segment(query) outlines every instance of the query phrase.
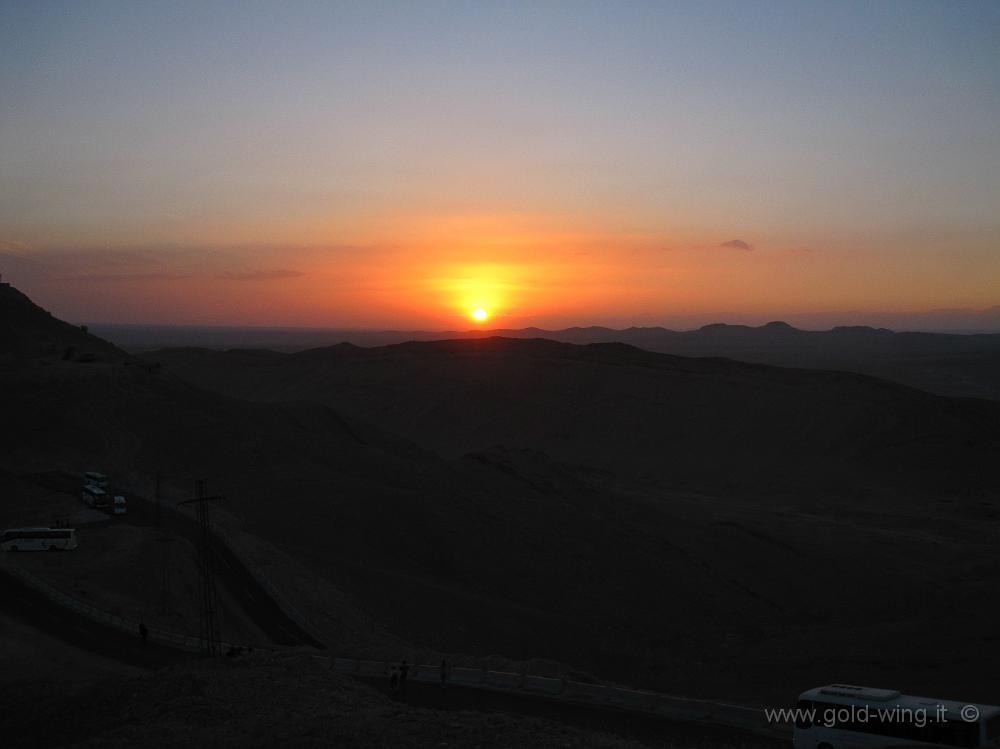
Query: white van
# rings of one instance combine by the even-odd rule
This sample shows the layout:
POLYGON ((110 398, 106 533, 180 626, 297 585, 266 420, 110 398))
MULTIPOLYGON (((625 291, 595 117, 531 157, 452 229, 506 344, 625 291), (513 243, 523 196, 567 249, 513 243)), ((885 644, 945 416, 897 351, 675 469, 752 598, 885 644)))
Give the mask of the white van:
POLYGON ((109 498, 106 492, 102 489, 94 485, 88 485, 84 487, 81 495, 84 502, 90 507, 97 509, 107 509, 109 505, 109 498))

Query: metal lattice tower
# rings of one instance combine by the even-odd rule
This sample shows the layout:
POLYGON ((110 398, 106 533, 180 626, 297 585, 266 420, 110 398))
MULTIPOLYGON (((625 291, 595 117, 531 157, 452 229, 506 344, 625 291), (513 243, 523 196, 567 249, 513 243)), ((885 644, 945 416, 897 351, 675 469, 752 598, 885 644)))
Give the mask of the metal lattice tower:
POLYGON ((161 474, 156 471, 155 478, 154 509, 154 525, 158 530, 161 526, 162 519, 161 516, 161 474))
POLYGON ((157 538, 161 548, 160 561, 160 602, 161 610, 164 615, 169 615, 172 610, 171 581, 171 547, 173 539, 165 533, 161 531, 157 538))
POLYGON ((222 496, 206 496, 207 480, 198 480, 196 484, 197 497, 180 502, 179 504, 196 504, 198 521, 201 533, 200 548, 201 631, 206 653, 211 656, 221 655, 221 632, 218 599, 215 583, 215 572, 211 546, 211 528, 209 514, 209 502, 223 500, 222 496))
POLYGON ((155 476, 154 513, 154 525, 157 530, 157 540, 161 545, 159 578, 160 590, 160 600, 161 610, 164 615, 170 614, 172 608, 171 591, 171 548, 173 539, 162 526, 161 495, 161 475, 158 471, 155 476))

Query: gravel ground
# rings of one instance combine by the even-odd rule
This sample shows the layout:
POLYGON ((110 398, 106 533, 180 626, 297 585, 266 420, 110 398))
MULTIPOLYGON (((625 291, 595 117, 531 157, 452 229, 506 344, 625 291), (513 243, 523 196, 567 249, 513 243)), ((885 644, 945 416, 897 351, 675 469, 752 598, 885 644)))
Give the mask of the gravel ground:
POLYGON ((6 747, 190 747, 197 746, 230 747, 394 747, 535 747, 549 749, 556 747, 714 747, 735 749, 740 743, 717 744, 694 742, 687 736, 678 744, 667 738, 622 736, 550 720, 497 712, 447 711, 418 708, 395 701, 374 688, 328 670, 324 663, 308 656, 253 655, 235 660, 205 661, 134 677, 110 677, 85 687, 34 683, 17 692, 18 700, 6 701, 15 691, 6 690, 5 702, 13 708, 0 714, 0 731, 6 747))

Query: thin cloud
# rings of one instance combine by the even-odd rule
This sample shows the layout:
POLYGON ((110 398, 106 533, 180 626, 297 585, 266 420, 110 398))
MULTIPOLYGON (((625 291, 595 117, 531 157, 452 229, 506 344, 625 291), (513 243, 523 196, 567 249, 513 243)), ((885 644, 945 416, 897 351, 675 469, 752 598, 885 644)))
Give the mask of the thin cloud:
POLYGON ((151 272, 146 273, 82 274, 63 276, 61 280, 80 282, 123 282, 146 281, 170 281, 200 279, 205 279, 227 281, 266 281, 288 279, 304 276, 305 272, 294 270, 282 269, 272 270, 240 271, 228 271, 213 273, 151 272))
MULTIPOLYGON (((284 265, 289 254, 296 254, 296 261, 307 262, 300 256, 311 251, 295 246, 273 245, 249 245, 218 247, 168 244, 117 247, 47 248, 31 253, 33 257, 43 261, 51 280, 85 283, 164 282, 196 280, 247 282, 266 282, 292 279, 305 275, 305 271, 284 265)), ((4 240, 0 245, 0 258, 7 259, 8 255, 3 249, 15 244, 4 240)))
POLYGON ((92 273, 84 273, 73 275, 62 276, 57 280, 76 282, 123 282, 146 281, 171 281, 192 279, 198 277, 194 274, 159 272, 151 272, 147 273, 116 273, 112 274, 92 273))
POLYGON ((235 281, 260 281, 279 280, 300 277, 305 275, 302 271, 283 269, 277 269, 273 270, 265 270, 238 272, 226 272, 214 275, 212 277, 220 280, 235 281))
POLYGON ((0 242, 0 272, 9 281, 17 283, 42 281, 51 277, 51 271, 47 264, 19 252, 16 248, 10 249, 18 243, 0 242))
POLYGON ((719 247, 737 249, 745 251, 750 251, 754 250, 754 246, 751 244, 741 239, 734 239, 722 242, 719 247))
POLYGON ((6 253, 17 254, 26 252, 30 250, 30 247, 26 243, 14 240, 10 240, 0 239, 0 253, 6 253))

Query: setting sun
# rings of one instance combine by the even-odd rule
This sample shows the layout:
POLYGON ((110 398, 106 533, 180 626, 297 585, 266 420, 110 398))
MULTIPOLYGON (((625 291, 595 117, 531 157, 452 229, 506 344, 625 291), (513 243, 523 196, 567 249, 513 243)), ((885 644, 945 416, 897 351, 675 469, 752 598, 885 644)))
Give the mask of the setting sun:
POLYGON ((480 322, 484 321, 489 317, 488 312, 484 309, 480 307, 473 310, 471 314, 472 317, 475 321, 480 322))

